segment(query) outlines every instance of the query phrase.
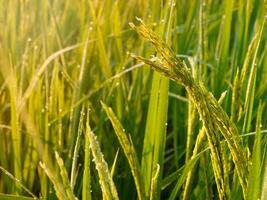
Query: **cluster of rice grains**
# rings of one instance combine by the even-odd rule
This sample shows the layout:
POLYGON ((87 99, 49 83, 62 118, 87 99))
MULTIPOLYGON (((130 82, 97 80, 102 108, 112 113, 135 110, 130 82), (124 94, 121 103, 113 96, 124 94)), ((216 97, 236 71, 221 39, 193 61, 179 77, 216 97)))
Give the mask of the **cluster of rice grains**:
MULTIPOLYGON (((131 56, 151 66, 155 70, 184 87, 188 93, 191 101, 193 102, 197 109, 204 127, 203 132, 202 130, 195 146, 199 146, 198 142, 203 142, 204 134, 205 131, 207 137, 209 146, 211 151, 211 157, 214 174, 218 192, 220 199, 227 199, 227 194, 229 194, 228 187, 228 175, 229 171, 226 158, 224 144, 220 142, 225 139, 232 156, 243 192, 245 198, 246 198, 248 171, 248 162, 247 157, 245 154, 245 150, 241 143, 237 128, 227 115, 213 95, 205 88, 203 84, 197 82, 193 77, 190 71, 182 60, 176 57, 172 50, 161 40, 156 35, 156 34, 141 21, 141 25, 135 26, 132 22, 130 25, 137 33, 152 43, 156 50, 162 57, 162 59, 155 59, 151 60, 138 56, 133 55, 131 56)), ((188 195, 185 189, 184 195, 188 196, 188 195)), ((194 148, 197 153, 198 147, 194 148)))

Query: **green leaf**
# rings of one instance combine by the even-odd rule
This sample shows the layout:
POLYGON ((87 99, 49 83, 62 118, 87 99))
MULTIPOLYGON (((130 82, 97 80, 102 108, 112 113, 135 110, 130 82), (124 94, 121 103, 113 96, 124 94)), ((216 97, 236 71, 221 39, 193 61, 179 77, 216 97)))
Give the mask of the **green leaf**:
POLYGON ((101 102, 102 106, 104 109, 108 117, 111 122, 114 129, 117 137, 127 159, 130 166, 131 170, 135 183, 139 200, 144 199, 143 186, 141 173, 140 166, 137 155, 135 151, 135 149, 130 139, 128 139, 127 134, 126 136, 125 130, 115 115, 112 109, 104 104, 105 103, 101 102))
POLYGON ((260 178, 261 154, 261 134, 262 108, 263 110, 262 105, 260 102, 257 115, 256 130, 256 137, 254 143, 252 155, 252 165, 250 169, 248 181, 247 200, 255 200, 259 198, 261 186, 260 188, 260 184, 261 180, 260 178))
POLYGON ((16 195, 6 194, 0 193, 0 199, 3 200, 35 200, 36 198, 22 196, 16 195))

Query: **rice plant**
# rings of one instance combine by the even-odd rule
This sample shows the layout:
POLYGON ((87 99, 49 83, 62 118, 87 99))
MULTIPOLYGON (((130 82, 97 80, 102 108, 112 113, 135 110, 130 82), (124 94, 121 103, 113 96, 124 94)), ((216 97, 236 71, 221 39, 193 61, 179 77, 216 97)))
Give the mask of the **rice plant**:
POLYGON ((97 199, 137 199, 141 200, 176 199, 221 199, 250 200, 267 199, 267 110, 266 106, 267 94, 267 33, 266 29, 267 11, 267 2, 262 0, 201 0, 197 1, 173 0, 127 0, 88 0, 73 1, 69 0, 9 1, 0 0, 0 171, 0 199, 7 200, 25 199, 74 199, 90 200, 97 199))

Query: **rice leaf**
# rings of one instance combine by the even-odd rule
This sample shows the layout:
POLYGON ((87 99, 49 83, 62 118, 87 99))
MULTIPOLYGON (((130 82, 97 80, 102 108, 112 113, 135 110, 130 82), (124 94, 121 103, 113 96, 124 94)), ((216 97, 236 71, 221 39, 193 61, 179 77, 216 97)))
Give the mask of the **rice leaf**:
POLYGON ((63 184, 61 179, 53 172, 55 171, 53 171, 47 167, 44 163, 41 162, 39 163, 41 168, 43 169, 45 173, 49 178, 53 184, 54 190, 55 188, 56 195, 59 200, 66 200, 68 198, 63 184))
MULTIPOLYGON (((84 134, 85 146, 85 153, 84 166, 83 177, 82 194, 82 200, 91 200, 91 183, 90 166, 90 153, 89 140, 87 139, 87 135, 86 133, 90 130, 86 130, 84 134)), ((89 116, 90 110, 89 105, 87 111, 86 124, 89 124, 89 116)), ((87 126, 86 129, 88 128, 87 126)))
POLYGON ((103 199, 104 198, 115 200, 119 200, 116 188, 111 176, 108 166, 101 151, 96 135, 92 132, 90 127, 89 124, 86 124, 87 128, 86 139, 89 140, 90 148, 92 153, 94 164, 95 162, 96 169, 98 173, 99 179, 100 184, 103 195, 103 199))
POLYGON ((157 167, 153 175, 152 180, 150 192, 150 200, 153 200, 158 198, 157 189, 158 179, 160 171, 160 167, 157 163, 157 167))
POLYGON ((131 170, 135 183, 139 200, 144 199, 144 195, 142 179, 139 161, 133 145, 131 141, 128 138, 125 132, 125 130, 115 115, 112 109, 102 102, 101 101, 102 106, 111 122, 121 146, 127 159, 130 166, 131 170))
POLYGON ((251 122, 252 118, 252 111, 254 103, 255 93, 256 88, 257 68, 257 58, 260 45, 263 32, 265 23, 265 19, 264 19, 260 28, 257 33, 255 37, 255 41, 254 54, 253 54, 250 72, 247 85, 246 95, 244 108, 245 110, 245 115, 243 127, 243 132, 247 132, 250 131, 251 122))
POLYGON ((64 165, 64 163, 62 159, 59 155, 58 152, 55 152, 55 155, 57 163, 60 169, 60 173, 62 181, 63 181, 63 185, 66 193, 67 198, 71 200, 77 200, 77 199, 74 194, 68 177, 68 174, 64 165))
POLYGON ((199 158, 199 154, 196 156, 187 163, 184 168, 174 188, 171 193, 169 198, 167 199, 172 200, 176 199, 176 197, 183 184, 186 179, 187 175, 194 167, 199 158))
POLYGON ((84 108, 83 106, 81 112, 80 116, 80 120, 79 125, 78 132, 74 149, 72 163, 71 174, 70 183, 72 190, 74 190, 75 182, 75 178, 77 173, 77 161, 79 154, 80 142, 82 133, 82 129, 85 112, 84 114, 84 108))
MULTIPOLYGON (((265 155, 264 153, 265 156, 263 158, 262 172, 261 175, 262 173, 261 188, 261 192, 260 196, 262 200, 266 200, 267 198, 267 155, 266 150, 267 145, 265 143, 265 153, 264 151, 265 155)), ((267 6, 267 2, 266 0, 266 4, 267 6)))
POLYGON ((118 159, 119 153, 119 149, 118 149, 115 156, 111 169, 111 176, 113 177, 115 173, 116 166, 118 159))
POLYGON ((27 197, 18 195, 6 194, 0 193, 0 199, 3 200, 34 200, 39 198, 37 198, 27 197))
POLYGON ((254 143, 253 147, 252 158, 252 165, 250 168, 249 176, 248 180, 248 184, 247 199, 250 200, 259 199, 260 195, 261 186, 260 181, 261 183, 260 175, 261 173, 259 169, 260 169, 261 165, 261 149, 262 145, 261 134, 262 112, 263 107, 262 106, 261 102, 260 102, 257 115, 256 130, 256 134, 254 143))
MULTIPOLYGON (((30 195, 35 199, 38 199, 37 196, 34 195, 21 181, 21 180, 15 177, 9 172, 1 166, 0 165, 0 170, 6 175, 10 178, 26 192, 30 195)), ((1 194, 4 195, 6 194, 1 194)))

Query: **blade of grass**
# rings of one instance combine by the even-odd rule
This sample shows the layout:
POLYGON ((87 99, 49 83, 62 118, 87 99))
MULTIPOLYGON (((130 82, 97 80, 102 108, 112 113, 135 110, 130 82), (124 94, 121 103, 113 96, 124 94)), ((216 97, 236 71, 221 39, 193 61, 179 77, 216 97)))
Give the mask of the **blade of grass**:
POLYGON ((248 80, 246 94, 244 109, 245 109, 245 116, 243 126, 243 132, 247 132, 250 130, 253 106, 254 104, 255 89, 256 85, 257 69, 257 57, 260 45, 266 19, 264 17, 264 19, 257 34, 259 35, 255 40, 256 45, 254 51, 253 57, 251 65, 250 75, 248 80))
POLYGON ((117 200, 119 199, 118 196, 116 188, 111 176, 108 166, 101 151, 96 135, 92 132, 90 127, 89 124, 86 124, 87 128, 87 132, 86 134, 87 138, 85 139, 89 140, 89 143, 93 158, 93 160, 95 163, 96 169, 98 173, 99 177, 99 180, 102 192, 103 192, 103 198, 108 199, 117 200))
MULTIPOLYGON (((263 158, 262 174, 261 187, 261 199, 266 200, 267 198, 267 157, 266 150, 267 144, 265 144, 265 156, 263 158)), ((266 3, 267 5, 267 0, 266 3)))
POLYGON ((58 152, 55 152, 55 155, 57 163, 60 169, 60 173, 66 195, 69 200, 77 200, 77 199, 74 194, 73 191, 73 190, 69 181, 68 175, 62 159, 59 155, 58 152))
POLYGON ((115 156, 111 169, 111 176, 113 177, 115 173, 116 166, 118 159, 119 153, 119 149, 118 149, 115 156))
POLYGON ((133 145, 131 141, 128 138, 126 134, 124 129, 111 108, 107 106, 102 102, 101 101, 102 106, 111 122, 114 129, 117 137, 118 139, 130 166, 135 183, 138 196, 139 200, 144 199, 143 182, 141 174, 140 164, 139 163, 138 158, 133 145))
MULTIPOLYGON (((91 49, 89 49, 89 39, 91 32, 90 28, 89 27, 87 31, 86 41, 83 47, 83 48, 80 71, 79 73, 79 77, 77 81, 77 89, 73 94, 73 104, 74 104, 81 99, 88 85, 88 83, 89 75, 88 77, 90 67, 86 63, 87 56, 91 54, 91 49)), ((68 156, 71 157, 74 148, 75 142, 75 138, 77 137, 77 133, 80 113, 82 108, 80 104, 78 106, 74 108, 73 113, 71 113, 71 120, 70 129, 69 129, 71 137, 70 138, 70 145, 69 152, 68 156)), ((67 169, 69 164, 70 163, 67 163, 67 169)))
POLYGON ((262 108, 262 103, 260 102, 257 115, 256 130, 256 135, 253 147, 252 158, 252 165, 250 169, 249 175, 248 182, 247 199, 250 200, 259 199, 260 195, 261 186, 260 181, 260 169, 259 171, 261 164, 261 148, 262 144, 261 135, 262 112, 263 106, 262 108))
POLYGON ((58 176, 55 175, 54 171, 53 171, 47 167, 44 163, 40 162, 40 166, 44 171, 49 178, 53 184, 54 190, 55 188, 56 196, 57 196, 59 200, 66 200, 68 198, 63 184, 61 180, 58 176))
POLYGON ((107 79, 108 78, 111 77, 111 73, 109 61, 108 55, 106 50, 105 43, 102 31, 100 26, 100 22, 99 22, 97 17, 96 10, 93 4, 95 4, 91 1, 89 1, 89 7, 91 12, 90 13, 92 17, 94 24, 96 27, 96 29, 97 45, 99 53, 99 59, 101 64, 101 68, 103 71, 103 73, 107 79))
POLYGON ((73 154, 72 163, 71 173, 70 184, 73 191, 76 183, 76 182, 75 178, 78 172, 76 171, 77 169, 77 161, 79 154, 80 142, 82 133, 82 129, 85 112, 84 114, 84 108, 83 106, 80 115, 80 119, 79 123, 78 132, 75 145, 73 154))
MULTIPOLYGON (((20 180, 22 180, 22 174, 21 169, 22 171, 21 154, 21 136, 18 130, 19 128, 19 118, 17 110, 17 102, 18 98, 17 93, 17 83, 15 73, 14 74, 12 63, 11 66, 11 74, 9 86, 13 86, 9 88, 10 92, 11 117, 11 121, 12 135, 11 134, 13 149, 14 175, 20 180)), ((15 191, 20 192, 20 188, 17 184, 16 187, 18 188, 14 188, 15 191)))
POLYGON ((18 195, 6 194, 4 194, 0 193, 0 199, 3 200, 30 200, 39 199, 37 198, 27 197, 18 195))
MULTIPOLYGON (((90 152, 89 141, 86 134, 89 130, 88 131, 86 126, 86 130, 84 134, 85 144, 85 153, 84 166, 83 177, 82 200, 91 200, 91 182, 90 165, 90 152)), ((86 124, 89 124, 89 119, 90 109, 88 105, 87 111, 86 124)))
POLYGON ((178 180, 168 199, 168 200, 172 200, 176 199, 177 194, 186 179, 187 175, 194 167, 199 158, 199 154, 196 156, 187 163, 184 168, 181 175, 178 180))
MULTIPOLYGON (((5 174, 11 179, 15 182, 26 192, 31 196, 34 198, 32 199, 38 199, 38 197, 33 194, 22 182, 22 181, 14 176, 9 172, 6 170, 1 166, 0 165, 0 170, 5 174)), ((4 195, 3 193, 2 195, 4 195)), ((1 198, 1 194, 0 196, 1 198)))
MULTIPOLYGON (((146 125, 144 141, 143 148, 141 168, 144 181, 145 195, 148 196, 151 194, 151 188, 153 172, 157 169, 157 166, 159 163, 160 169, 156 191, 158 197, 155 199, 159 199, 161 190, 160 189, 160 184, 162 177, 163 171, 164 152, 165 148, 166 134, 167 120, 168 106, 168 102, 169 82, 168 78, 162 76, 155 71, 153 74, 152 86, 149 103, 146 125)), ((169 44, 171 41, 171 31, 173 20, 173 16, 175 4, 174 1, 170 1, 170 4, 166 8, 166 16, 164 16, 165 13, 161 11, 160 21, 166 20, 168 16, 168 22, 166 28, 163 26, 159 28, 159 32, 163 35, 164 40, 169 44)), ((152 20, 156 20, 158 13, 154 10, 158 9, 156 1, 154 1, 152 9, 153 14, 152 20)), ((159 1, 162 6, 163 8, 163 2, 159 1)))

